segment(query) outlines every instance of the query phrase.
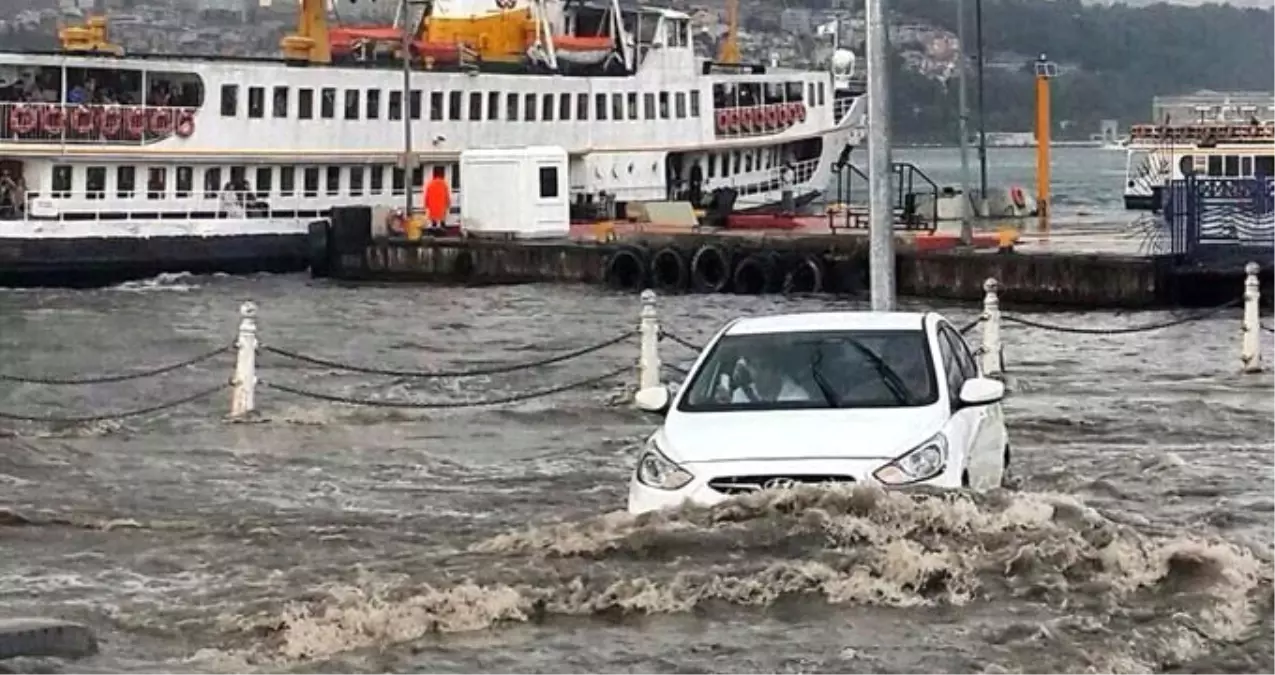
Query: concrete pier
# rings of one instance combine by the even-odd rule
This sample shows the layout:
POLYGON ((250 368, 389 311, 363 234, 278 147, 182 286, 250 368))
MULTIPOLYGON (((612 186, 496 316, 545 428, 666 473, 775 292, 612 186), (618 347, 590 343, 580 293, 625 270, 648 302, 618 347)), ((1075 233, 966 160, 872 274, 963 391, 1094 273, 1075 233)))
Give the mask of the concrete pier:
POLYGON ((96 653, 98 648, 96 637, 88 627, 77 623, 55 619, 41 618, 0 619, 0 661, 16 657, 55 657, 67 659, 82 658, 96 653))

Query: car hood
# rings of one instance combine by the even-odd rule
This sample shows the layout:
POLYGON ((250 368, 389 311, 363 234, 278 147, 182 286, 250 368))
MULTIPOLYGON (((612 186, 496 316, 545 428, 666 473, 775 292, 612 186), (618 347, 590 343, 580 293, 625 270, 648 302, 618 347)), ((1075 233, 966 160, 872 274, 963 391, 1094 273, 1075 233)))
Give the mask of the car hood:
POLYGON ((673 461, 681 463, 752 460, 815 458, 865 459, 892 459, 927 440, 943 427, 947 414, 938 404, 919 408, 770 411, 758 412, 747 411, 686 413, 669 415, 663 428, 662 448, 673 461))

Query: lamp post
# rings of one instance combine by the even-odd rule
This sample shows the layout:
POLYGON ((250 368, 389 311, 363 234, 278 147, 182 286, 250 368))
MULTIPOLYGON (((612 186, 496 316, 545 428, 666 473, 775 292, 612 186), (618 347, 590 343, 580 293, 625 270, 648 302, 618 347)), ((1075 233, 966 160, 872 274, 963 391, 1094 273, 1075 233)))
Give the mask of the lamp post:
POLYGON ((978 120, 979 138, 978 151, 980 170, 980 213, 984 212, 981 205, 986 203, 988 188, 986 139, 984 96, 984 67, 985 61, 982 29, 983 25, 982 16, 982 0, 975 0, 975 29, 978 120))
POLYGON ((962 198, 960 214, 961 218, 960 243, 965 246, 971 245, 973 241, 972 227, 969 209, 970 203, 970 183, 968 151, 968 108, 966 86, 966 71, 965 4, 964 0, 957 0, 957 27, 959 47, 957 66, 958 70, 958 82, 959 138, 962 198))
POLYGON ((888 69, 888 35, 887 0, 865 0, 866 40, 868 63, 868 109, 869 201, 869 263, 871 307, 873 311, 893 311, 895 307, 895 260, 893 223, 894 219, 891 186, 892 171, 888 69))
POLYGON ((401 25, 401 36, 400 47, 402 64, 403 88, 401 107, 403 126, 403 147, 402 162, 404 181, 404 217, 410 217, 413 210, 413 180, 414 168, 411 123, 411 47, 412 37, 409 27, 410 15, 409 0, 400 0, 399 10, 401 25))

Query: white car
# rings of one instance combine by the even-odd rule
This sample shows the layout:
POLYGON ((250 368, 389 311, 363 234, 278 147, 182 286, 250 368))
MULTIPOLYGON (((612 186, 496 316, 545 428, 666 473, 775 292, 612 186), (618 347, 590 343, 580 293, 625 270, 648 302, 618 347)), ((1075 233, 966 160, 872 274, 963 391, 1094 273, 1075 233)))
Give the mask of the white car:
POLYGON ((927 485, 982 490, 1001 485, 1009 465, 1009 446, 1001 403, 1006 391, 1000 381, 981 376, 976 361, 958 330, 936 312, 827 312, 738 319, 727 325, 705 346, 676 394, 664 386, 639 390, 635 402, 640 409, 665 416, 662 425, 647 441, 631 480, 628 511, 639 513, 680 505, 686 500, 707 506, 738 494, 805 483, 874 483, 885 486, 927 485))

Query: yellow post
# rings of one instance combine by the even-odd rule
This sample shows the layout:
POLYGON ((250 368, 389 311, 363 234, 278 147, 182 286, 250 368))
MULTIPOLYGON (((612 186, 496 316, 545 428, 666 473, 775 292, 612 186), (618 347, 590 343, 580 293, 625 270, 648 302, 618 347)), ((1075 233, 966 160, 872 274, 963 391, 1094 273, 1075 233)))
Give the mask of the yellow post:
POLYGON ((1046 55, 1042 53, 1035 64, 1037 167, 1037 180, 1036 193, 1039 229, 1044 233, 1048 228, 1048 215, 1050 208, 1050 160, 1051 126, 1049 80, 1056 75, 1056 65, 1046 59, 1046 55))

